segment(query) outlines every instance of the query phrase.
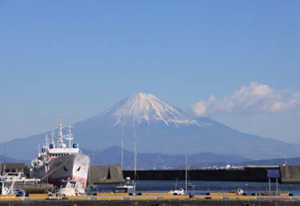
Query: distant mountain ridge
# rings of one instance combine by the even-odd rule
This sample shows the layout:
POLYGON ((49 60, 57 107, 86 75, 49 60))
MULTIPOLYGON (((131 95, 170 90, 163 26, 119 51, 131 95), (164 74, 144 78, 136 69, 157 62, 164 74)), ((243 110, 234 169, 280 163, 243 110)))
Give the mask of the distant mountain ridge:
POLYGON ((0 156, 0 163, 22 163, 29 164, 30 162, 29 160, 19 159, 12 158, 7 156, 1 155, 0 156))
MULTIPOLYGON (((220 167, 223 168, 228 165, 235 166, 277 166, 286 164, 291 165, 300 165, 300 158, 289 158, 285 159, 281 158, 271 159, 255 160, 248 160, 239 156, 234 155, 230 155, 224 156, 211 153, 199 153, 201 154, 188 155, 188 165, 190 169, 196 169, 220 167)), ((139 170, 152 169, 185 169, 185 163, 186 155, 168 155, 157 153, 137 153, 137 167, 139 170)), ((99 165, 112 166, 121 165, 121 148, 116 146, 117 147, 112 147, 99 151, 92 151, 87 149, 83 149, 83 152, 91 157, 91 165, 99 165)), ((123 166, 124 170, 132 170, 134 166, 134 156, 133 152, 127 150, 123 150, 123 166)), ((30 160, 19 160, 9 157, 5 157, 0 155, 0 163, 7 162, 24 162, 28 165, 30 165, 30 160)))
MULTIPOLYGON (((300 145, 283 142, 272 139, 262 138, 258 136, 240 132, 209 118, 201 118, 193 119, 174 107, 165 103, 151 94, 137 93, 129 96, 108 109, 95 115, 92 117, 74 124, 73 133, 75 137, 75 141, 80 144, 81 148, 85 148, 91 151, 99 149, 104 149, 115 146, 120 146, 122 141, 124 142, 124 148, 133 152, 133 142, 135 139, 137 146, 137 150, 143 153, 157 153, 167 155, 187 155, 209 153, 222 156, 234 155, 242 157, 246 159, 265 159, 276 158, 278 153, 283 154, 288 157, 300 157, 300 145)), ((15 139, 5 143, 7 150, 7 155, 17 159, 33 159, 36 155, 37 145, 44 145, 45 134, 36 135, 21 139, 15 139)), ((0 147, 3 148, 3 142, 0 147)))
MULTIPOLYGON (((184 167, 186 155, 168 155, 157 153, 137 153, 137 165, 138 169, 146 169, 179 168, 184 167)), ((221 162, 225 164, 234 163, 240 163, 244 161, 250 161, 246 159, 238 156, 230 155, 224 156, 211 153, 199 153, 201 154, 188 155, 190 165, 200 165, 205 166, 211 163, 212 164, 215 162, 221 162)), ((111 147, 104 150, 97 152, 92 155, 92 164, 97 165, 121 165, 121 147, 111 147)), ((124 159, 123 166, 124 169, 133 169, 134 161, 134 153, 127 150, 123 150, 124 159)))

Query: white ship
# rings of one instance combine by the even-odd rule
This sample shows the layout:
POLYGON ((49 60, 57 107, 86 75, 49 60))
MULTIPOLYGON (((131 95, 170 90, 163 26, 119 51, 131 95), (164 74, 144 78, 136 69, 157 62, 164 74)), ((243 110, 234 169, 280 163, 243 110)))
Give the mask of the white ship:
POLYGON ((33 177, 41 179, 42 182, 53 184, 58 187, 62 184, 63 180, 72 180, 81 181, 84 183, 84 187, 86 187, 90 162, 90 158, 86 155, 82 154, 79 148, 79 145, 74 143, 72 145, 73 136, 71 131, 71 127, 69 124, 69 130, 67 135, 65 139, 69 141, 68 147, 64 142, 62 119, 60 118, 59 122, 58 135, 58 139, 57 144, 55 144, 53 132, 52 133, 52 140, 50 144, 46 135, 46 142, 42 149, 38 148, 38 155, 36 159, 32 161, 33 171, 32 170, 33 177))

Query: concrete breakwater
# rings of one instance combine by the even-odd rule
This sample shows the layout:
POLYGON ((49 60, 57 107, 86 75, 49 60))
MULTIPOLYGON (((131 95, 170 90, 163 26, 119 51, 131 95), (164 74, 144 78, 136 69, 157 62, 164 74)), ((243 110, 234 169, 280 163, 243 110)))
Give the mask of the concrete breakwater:
MULTIPOLYGON (((212 181, 237 181, 260 182, 268 182, 267 172, 266 168, 247 168, 242 170, 211 169, 207 170, 200 169, 188 170, 188 176, 189 180, 212 181)), ((178 180, 185 180, 185 170, 138 170, 137 173, 139 180, 173 180, 171 181, 178 180)), ((123 177, 129 177, 134 178, 134 171, 130 170, 123 171, 123 177)))
MULTIPOLYGON (((212 181, 236 181, 259 182, 268 182, 267 169, 275 169, 279 170, 280 175, 279 180, 280 183, 300 183, 300 166, 285 166, 271 167, 253 166, 251 167, 246 167, 240 170, 232 169, 193 169, 188 171, 188 176, 189 180, 212 181)), ((185 180, 185 170, 173 170, 137 170, 138 180, 185 180)), ((125 170, 127 171, 123 171, 123 176, 134 178, 134 171, 130 170, 125 170)))
POLYGON ((253 200, 249 201, 239 200, 196 200, 190 199, 188 200, 124 200, 120 201, 116 200, 59 200, 52 200, 18 201, 0 201, 0 206, 8 206, 6 205, 15 206, 75 206, 300 206, 300 201, 293 201, 271 200, 253 200))
MULTIPOLYGON (((267 171, 269 169, 277 169, 280 171, 280 175, 279 182, 284 183, 300 183, 300 166, 275 166, 271 167, 265 166, 254 166, 250 167, 245 167, 242 169, 190 169, 188 173, 189 179, 190 180, 217 181, 237 181, 260 182, 268 182, 267 171)), ((134 171, 130 170, 126 170, 122 172, 120 166, 90 166, 88 177, 88 182, 95 184, 118 183, 123 182, 123 177, 131 177, 133 180, 134 171)), ((139 180, 185 180, 185 170, 165 169, 163 170, 137 170, 139 180)), ((11 172, 17 172, 27 170, 24 163, 9 163, 1 164, 0 162, 0 173, 11 172)))

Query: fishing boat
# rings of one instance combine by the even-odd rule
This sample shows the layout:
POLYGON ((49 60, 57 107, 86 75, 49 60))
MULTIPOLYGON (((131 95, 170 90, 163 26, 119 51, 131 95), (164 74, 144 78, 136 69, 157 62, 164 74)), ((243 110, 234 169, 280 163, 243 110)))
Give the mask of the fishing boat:
POLYGON ((188 188, 190 188, 194 189, 195 185, 192 185, 194 184, 188 182, 188 158, 186 155, 185 168, 185 189, 181 188, 178 189, 177 186, 177 180, 176 183, 175 188, 173 188, 168 192, 169 194, 178 195, 184 195, 188 193, 188 188))
POLYGON ((136 193, 136 186, 134 180, 132 180, 128 177, 127 176, 125 183, 116 187, 115 192, 116 193, 128 193, 132 195, 135 195, 136 193))
POLYGON ((49 183, 54 185, 60 187, 62 183, 62 180, 71 180, 82 181, 85 188, 87 184, 87 179, 90 163, 90 159, 86 154, 82 154, 78 144, 74 143, 72 144, 73 139, 73 135, 71 131, 71 125, 69 125, 68 131, 68 135, 63 135, 63 128, 62 119, 60 116, 59 122, 57 143, 55 143, 54 138, 54 134, 52 131, 52 140, 50 143, 46 135, 46 142, 42 149, 39 148, 37 158, 31 162, 33 169, 33 177, 38 178, 43 182, 49 183), (69 142, 68 147, 64 142, 64 138, 69 142))

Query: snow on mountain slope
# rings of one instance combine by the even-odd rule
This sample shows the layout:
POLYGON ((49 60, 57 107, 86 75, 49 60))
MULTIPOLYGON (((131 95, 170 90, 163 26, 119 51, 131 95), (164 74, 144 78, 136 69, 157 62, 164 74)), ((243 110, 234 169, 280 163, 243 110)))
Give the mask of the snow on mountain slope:
MULTIPOLYGON (((107 110, 92 117, 74 124, 73 133, 75 137, 75 141, 81 145, 81 148, 85 148, 92 151, 101 148, 107 148, 120 145, 123 141, 125 149, 132 150, 133 142, 133 138, 135 138, 137 146, 139 152, 148 153, 159 153, 168 155, 181 154, 194 154, 211 152, 218 155, 237 155, 249 159, 264 159, 277 157, 278 151, 288 157, 296 157, 300 156, 300 145, 265 138, 240 132, 215 121, 209 118, 204 118, 192 119, 186 116, 181 110, 167 104, 150 94, 138 93, 129 96, 107 110)), ((5 148, 12 148, 7 150, 7 155, 19 159, 31 159, 35 157, 37 145, 43 145, 46 133, 36 135, 21 139, 15 139, 11 141, 0 144, 0 152, 5 148)))
POLYGON ((110 116, 113 120, 114 126, 122 124, 124 125, 130 123, 141 123, 146 122, 149 124, 153 121, 160 121, 166 124, 166 125, 173 124, 177 126, 180 125, 196 125, 200 123, 187 117, 179 111, 172 106, 167 104, 160 100, 156 97, 150 94, 142 93, 135 93, 120 101, 112 107, 100 114, 105 114, 110 116))

